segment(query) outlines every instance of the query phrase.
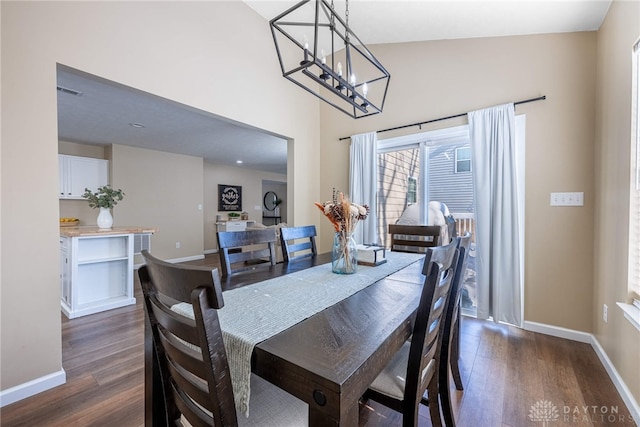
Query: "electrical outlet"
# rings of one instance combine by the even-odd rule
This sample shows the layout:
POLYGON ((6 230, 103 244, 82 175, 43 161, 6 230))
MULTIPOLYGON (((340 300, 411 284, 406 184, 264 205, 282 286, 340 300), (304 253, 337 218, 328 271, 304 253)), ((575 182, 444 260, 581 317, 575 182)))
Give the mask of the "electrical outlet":
POLYGON ((179 249, 181 248, 181 244, 180 242, 176 242, 175 247, 177 248, 175 249, 179 249))
POLYGON ((605 303, 603 306, 603 318, 604 322, 607 322, 608 320, 608 307, 605 303))

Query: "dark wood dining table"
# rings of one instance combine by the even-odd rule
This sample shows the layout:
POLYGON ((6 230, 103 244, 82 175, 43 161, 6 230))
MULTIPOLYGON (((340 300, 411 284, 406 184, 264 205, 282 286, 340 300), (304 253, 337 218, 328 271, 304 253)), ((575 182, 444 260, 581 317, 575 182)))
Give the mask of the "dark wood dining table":
MULTIPOLYGON (((358 401, 371 383, 410 335, 424 278, 421 273, 423 261, 419 260, 287 329, 256 345, 252 354, 251 367, 253 372, 309 404, 309 426, 357 426, 359 411, 358 401)), ((151 336, 147 326, 145 330, 145 422, 147 426, 164 425, 157 418, 164 419, 163 397, 160 390, 158 374, 151 336)), ((330 262, 331 254, 320 254, 314 257, 231 276, 222 280, 223 291, 245 286, 330 262)))

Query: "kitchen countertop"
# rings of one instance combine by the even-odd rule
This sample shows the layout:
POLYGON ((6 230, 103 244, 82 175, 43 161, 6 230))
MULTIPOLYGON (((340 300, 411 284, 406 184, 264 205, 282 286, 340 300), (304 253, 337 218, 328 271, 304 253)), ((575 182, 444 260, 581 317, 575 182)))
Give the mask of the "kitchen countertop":
POLYGON ((119 227, 113 227, 110 229, 101 229, 96 226, 77 226, 73 227, 60 227, 60 235, 66 237, 92 236, 101 235, 131 234, 155 233, 159 229, 152 227, 131 226, 119 227))

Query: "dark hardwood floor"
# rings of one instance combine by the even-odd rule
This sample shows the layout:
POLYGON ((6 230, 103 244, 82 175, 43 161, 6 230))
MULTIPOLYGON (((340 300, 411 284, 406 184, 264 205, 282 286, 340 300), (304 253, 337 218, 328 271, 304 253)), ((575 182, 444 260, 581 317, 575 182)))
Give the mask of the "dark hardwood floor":
MULTIPOLYGON (((461 367, 465 388, 464 392, 452 391, 457 425, 463 427, 577 426, 634 425, 626 407, 590 345, 525 331, 513 327, 467 318, 462 319, 461 367), (529 415, 538 415, 537 421, 531 419, 529 415)), ((67 377, 66 384, 0 409, 0 425, 5 426, 105 426, 132 427, 143 426, 143 317, 142 300, 136 273, 136 305, 71 320, 62 315, 62 358, 67 377)), ((401 415, 372 402, 360 408, 360 427, 401 426, 401 415)), ((217 266, 217 254, 189 264, 217 266)), ((428 408, 422 407, 420 426, 431 426, 428 408)))

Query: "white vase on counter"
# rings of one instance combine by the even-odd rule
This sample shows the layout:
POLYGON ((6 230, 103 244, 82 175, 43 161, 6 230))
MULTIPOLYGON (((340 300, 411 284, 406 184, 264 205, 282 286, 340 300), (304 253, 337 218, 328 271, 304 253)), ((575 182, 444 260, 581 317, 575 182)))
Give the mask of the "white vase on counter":
POLYGON ((111 229, 113 224, 113 220, 110 209, 106 208, 100 207, 100 211, 98 216, 97 219, 97 224, 100 229, 111 229))

